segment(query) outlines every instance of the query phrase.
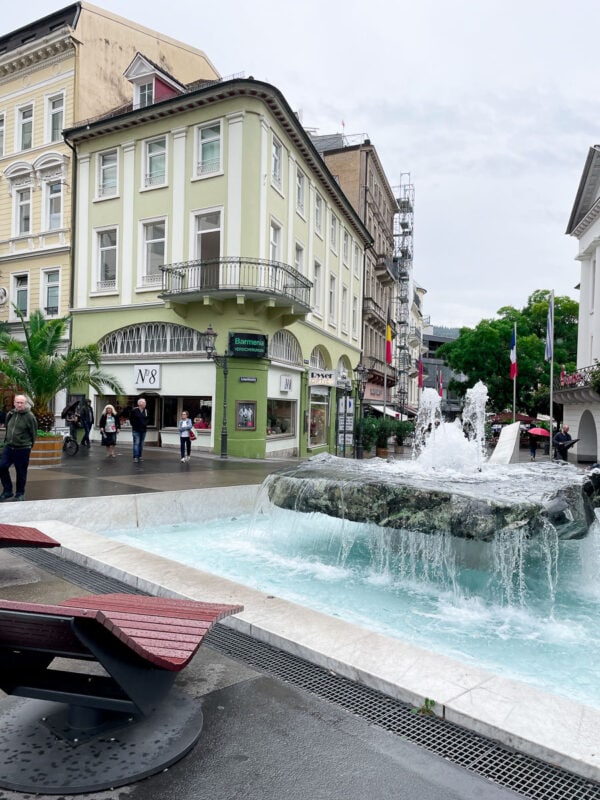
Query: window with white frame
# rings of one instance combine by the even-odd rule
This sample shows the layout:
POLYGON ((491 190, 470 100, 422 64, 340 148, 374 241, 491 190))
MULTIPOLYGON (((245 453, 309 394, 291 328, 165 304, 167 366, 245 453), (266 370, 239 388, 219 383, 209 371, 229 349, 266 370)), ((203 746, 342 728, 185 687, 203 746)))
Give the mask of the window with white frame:
POLYGON ((283 157, 283 148, 281 142, 273 135, 272 146, 271 173, 272 183, 280 190, 282 189, 283 157))
POLYGON ((31 209, 32 191, 30 186, 25 188, 17 189, 15 193, 15 212, 16 228, 15 233, 18 235, 25 235, 31 233, 31 209))
POLYGON ((21 311, 23 315, 28 316, 29 290, 29 277, 26 273, 19 275, 13 275, 13 291, 14 303, 19 311, 21 311))
POLYGON ((45 226, 47 230, 54 230, 62 227, 62 209, 63 205, 62 192, 62 182, 58 180, 56 181, 46 181, 43 188, 44 192, 45 216, 45 226))
POLYGON ((167 146, 166 135, 158 138, 144 142, 144 175, 143 186, 146 188, 159 186, 166 184, 166 150, 167 146))
POLYGON ((222 127, 221 120, 213 123, 196 128, 197 148, 197 158, 196 175, 200 177, 214 174, 222 171, 222 127))
POLYGON ((338 247, 338 219, 332 211, 331 215, 330 226, 330 246, 333 251, 337 253, 338 247))
POLYGON ((134 94, 135 96, 135 106, 138 108, 143 108, 153 104, 154 100, 154 79, 143 83, 135 84, 134 94))
POLYGON ((116 288, 117 266, 117 228, 107 228, 97 232, 97 291, 102 291, 113 290, 116 288))
POLYGON ((27 150, 33 148, 33 105, 28 105, 22 107, 17 110, 17 145, 19 150, 27 150))
POLYGON ((315 218, 314 216, 315 232, 321 237, 323 233, 323 199, 317 191, 315 194, 315 218))
POLYGON ((160 268, 165 262, 166 236, 166 223, 164 219, 161 219, 143 223, 142 228, 143 250, 143 268, 142 281, 143 285, 149 285, 154 286, 162 282, 162 274, 160 268))
POLYGON ((353 249, 353 271, 356 276, 360 275, 359 274, 359 249, 358 244, 355 243, 353 249))
POLYGON ((97 179, 97 197, 101 198, 108 197, 112 197, 117 194, 118 162, 118 154, 116 149, 97 154, 97 161, 98 166, 97 179))
POLYGON ((195 218, 195 259, 205 261, 219 259, 221 255, 221 242, 222 238, 221 227, 221 210, 199 213, 195 218))
POLYGON ((304 247, 297 242, 295 245, 295 253, 294 264, 297 271, 303 274, 304 272, 304 247))
POLYGON ((344 228, 342 238, 342 257, 344 265, 349 265, 350 261, 350 237, 348 231, 344 228))
POLYGON ((60 269, 42 271, 42 311, 48 316, 56 316, 59 312, 60 288, 60 269))
POLYGON ((47 140, 51 142, 62 141, 62 131, 64 127, 64 93, 47 98, 47 111, 46 132, 47 140))
POLYGON ((336 279, 335 275, 331 274, 329 278, 328 318, 330 323, 335 323, 336 319, 336 279))
POLYGON ((348 323, 348 313, 349 309, 348 300, 348 290, 346 286, 342 286, 341 307, 341 323, 343 331, 347 331, 348 323))
POLYGON ((4 156, 5 142, 5 116, 2 112, 0 115, 0 157, 4 156))
POLYGON ((270 260, 276 262, 281 262, 282 231, 281 226, 274 221, 271 221, 270 228, 270 260))
POLYGON ((322 266, 319 261, 315 260, 314 264, 313 285, 313 304, 315 311, 321 313, 322 293, 322 266))
POLYGON ((305 212, 306 177, 302 171, 297 167, 296 180, 296 210, 300 215, 304 216, 305 212))
POLYGON ((352 335, 357 338, 358 335, 358 297, 354 294, 352 302, 352 335))

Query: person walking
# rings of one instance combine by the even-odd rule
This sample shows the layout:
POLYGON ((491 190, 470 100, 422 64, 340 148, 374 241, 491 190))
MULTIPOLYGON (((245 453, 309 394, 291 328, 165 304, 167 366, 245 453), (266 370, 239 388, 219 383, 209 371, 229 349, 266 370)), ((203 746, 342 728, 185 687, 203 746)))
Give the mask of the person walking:
POLYGON ((102 438, 102 445, 107 448, 107 457, 116 458, 115 448, 116 446, 117 434, 120 429, 119 419, 113 406, 109 404, 105 406, 99 421, 99 427, 102 438))
POLYGON ((90 399, 86 399, 81 407, 80 415, 80 419, 84 432, 81 442, 81 446, 89 448, 90 446, 90 440, 89 435, 94 422, 94 417, 93 410, 90 399))
POLYGON ((568 451, 572 438, 569 432, 569 425, 563 425, 562 430, 555 435, 553 439, 553 444, 555 445, 558 456, 558 458, 564 461, 568 461, 568 451))
POLYGON ((24 501, 27 473, 31 451, 37 436, 37 419, 31 411, 27 399, 24 395, 16 395, 14 399, 14 410, 8 413, 6 420, 6 431, 4 445, 0 459, 0 475, 3 491, 0 497, 0 502, 4 502, 13 497, 13 485, 9 470, 11 466, 15 466, 16 478, 16 493, 14 497, 15 501, 24 501))
POLYGON ((132 411, 130 415, 130 422, 132 430, 133 444, 133 461, 138 462, 143 461, 143 451, 144 443, 147 431, 148 421, 148 417, 146 409, 146 399, 140 398, 137 402, 137 406, 132 411))
POLYGON ((530 460, 535 462, 536 458, 537 446, 538 446, 537 437, 533 434, 529 433, 529 440, 530 460))
POLYGON ((187 411, 182 411, 181 418, 178 424, 180 439, 180 443, 181 463, 190 461, 191 447, 191 437, 190 432, 193 425, 192 420, 190 419, 187 411))

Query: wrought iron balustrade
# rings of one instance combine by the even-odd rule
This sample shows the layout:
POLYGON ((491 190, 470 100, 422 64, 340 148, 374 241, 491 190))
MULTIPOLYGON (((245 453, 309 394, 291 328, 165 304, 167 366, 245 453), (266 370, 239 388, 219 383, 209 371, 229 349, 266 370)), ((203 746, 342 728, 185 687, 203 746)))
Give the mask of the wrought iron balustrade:
POLYGON ((578 389, 588 388, 592 389, 592 378, 600 372, 600 365, 594 365, 581 368, 570 374, 561 369, 559 376, 554 378, 553 387, 555 391, 578 389))
POLYGON ((309 311, 312 282, 293 267, 285 263, 261 259, 230 257, 217 259, 188 261, 162 266, 162 289, 161 296, 169 298, 193 299, 197 296, 208 294, 246 293, 259 296, 279 299, 299 304, 309 311))

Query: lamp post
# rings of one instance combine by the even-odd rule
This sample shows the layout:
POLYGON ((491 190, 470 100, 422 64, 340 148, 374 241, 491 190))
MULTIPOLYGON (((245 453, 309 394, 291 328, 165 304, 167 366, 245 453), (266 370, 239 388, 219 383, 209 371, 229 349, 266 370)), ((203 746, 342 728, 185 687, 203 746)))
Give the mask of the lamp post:
POLYGON ((231 355, 227 349, 223 355, 217 355, 215 345, 217 334, 210 324, 207 329, 203 334, 205 338, 205 346, 207 358, 215 362, 215 364, 223 369, 223 415, 221 433, 221 447, 220 458, 228 458, 228 441, 227 418, 227 400, 228 364, 228 360, 231 355))
POLYGON ((363 459, 364 455, 363 446, 363 429, 364 407, 363 401, 369 373, 369 369, 360 362, 354 370, 356 378, 360 405, 358 421, 358 427, 356 447, 356 459, 363 459))

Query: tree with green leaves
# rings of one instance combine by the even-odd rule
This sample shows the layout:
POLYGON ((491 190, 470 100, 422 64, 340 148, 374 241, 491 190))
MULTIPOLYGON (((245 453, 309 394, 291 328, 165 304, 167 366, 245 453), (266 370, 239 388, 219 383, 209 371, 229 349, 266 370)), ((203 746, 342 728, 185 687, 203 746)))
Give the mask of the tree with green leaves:
POLYGON ((3 388, 27 395, 32 401, 34 413, 42 430, 50 430, 54 423, 54 416, 50 410, 51 403, 59 391, 90 386, 99 393, 107 386, 114 394, 121 394, 123 390, 116 379, 101 369, 100 352, 97 343, 63 352, 65 335, 69 324, 69 318, 46 319, 40 311, 33 312, 27 322, 18 307, 12 306, 22 325, 23 338, 16 338, 5 326, 0 331, 0 372, 3 388))
MULTIPOLYGON (((518 367, 517 390, 517 409, 535 415, 549 412, 549 394, 550 364, 544 359, 548 305, 551 293, 547 290, 536 290, 528 299, 526 306, 520 310, 507 306, 498 310, 498 319, 484 319, 473 328, 461 328, 459 338, 440 347, 437 353, 453 370, 466 376, 465 381, 452 381, 449 388, 462 394, 480 380, 487 385, 491 410, 499 412, 512 407, 513 395, 513 382, 510 378, 510 345, 513 328, 517 323, 517 357, 518 367)), ((554 355, 555 371, 564 366, 568 373, 576 368, 578 303, 567 296, 557 296, 554 305, 554 355)))

